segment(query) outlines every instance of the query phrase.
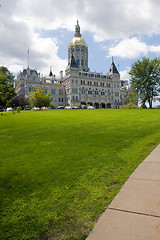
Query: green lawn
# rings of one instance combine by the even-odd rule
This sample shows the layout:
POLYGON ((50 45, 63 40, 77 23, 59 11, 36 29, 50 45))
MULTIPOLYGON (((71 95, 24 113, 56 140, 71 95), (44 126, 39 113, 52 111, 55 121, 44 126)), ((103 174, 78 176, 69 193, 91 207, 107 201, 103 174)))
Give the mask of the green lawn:
POLYGON ((160 110, 121 110, 105 109, 103 110, 56 110, 36 112, 32 111, 17 113, 7 113, 0 116, 0 239, 13 239, 17 240, 21 239, 26 240, 32 239, 73 240, 80 240, 85 239, 88 233, 92 228, 95 221, 112 200, 129 176, 139 164, 160 142, 160 110))

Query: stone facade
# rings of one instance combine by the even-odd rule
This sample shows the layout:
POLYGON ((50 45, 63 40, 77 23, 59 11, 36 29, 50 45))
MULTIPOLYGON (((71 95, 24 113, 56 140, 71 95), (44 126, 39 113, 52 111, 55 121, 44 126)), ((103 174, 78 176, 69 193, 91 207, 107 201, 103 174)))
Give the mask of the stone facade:
POLYGON ((61 81, 55 79, 55 75, 50 74, 50 76, 44 77, 40 77, 40 73, 36 73, 38 72, 36 70, 32 70, 29 68, 25 69, 24 68, 23 72, 20 72, 17 78, 17 82, 16 83, 17 85, 16 90, 17 94, 20 98, 23 97, 28 98, 30 93, 33 91, 33 86, 40 89, 45 89, 45 92, 51 94, 51 103, 58 106, 61 105, 65 105, 67 104, 66 99, 65 88, 61 81))
POLYGON ((47 93, 51 93, 51 103, 57 105, 67 105, 72 107, 75 105, 90 105, 96 108, 118 108, 124 104, 124 99, 128 93, 127 83, 125 82, 121 86, 122 82, 120 79, 120 75, 114 63, 113 59, 108 73, 105 75, 101 73, 94 72, 90 72, 90 69, 88 67, 88 47, 86 43, 82 38, 80 32, 80 27, 78 21, 75 27, 75 35, 68 48, 68 65, 65 72, 65 76, 63 78, 63 71, 60 72, 60 79, 56 79, 51 70, 49 76, 45 77, 40 77, 40 74, 36 70, 26 69, 19 73, 17 80, 17 95, 22 96, 28 97, 29 93, 33 90, 33 85, 38 88, 44 88, 47 93))

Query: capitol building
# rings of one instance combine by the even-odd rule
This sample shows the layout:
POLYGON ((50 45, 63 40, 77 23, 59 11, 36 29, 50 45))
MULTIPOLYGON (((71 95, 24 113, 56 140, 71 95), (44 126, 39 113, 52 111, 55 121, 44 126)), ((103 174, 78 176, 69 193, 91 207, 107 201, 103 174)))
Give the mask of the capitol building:
POLYGON ((65 71, 65 75, 61 70, 59 79, 53 74, 51 68, 49 75, 44 77, 41 77, 37 70, 28 68, 19 73, 17 77, 17 84, 16 91, 18 96, 21 97, 28 98, 29 94, 33 91, 33 85, 37 88, 41 88, 45 89, 45 92, 51 94, 51 104, 58 106, 62 105, 71 107, 81 105, 87 105, 93 106, 96 108, 118 108, 124 104, 124 100, 128 93, 128 85, 127 81, 120 81, 120 75, 114 63, 113 58, 111 65, 107 74, 105 74, 94 72, 90 72, 88 65, 88 47, 85 41, 82 37, 80 31, 80 27, 78 21, 75 27, 75 32, 74 37, 68 47, 68 64, 65 71))

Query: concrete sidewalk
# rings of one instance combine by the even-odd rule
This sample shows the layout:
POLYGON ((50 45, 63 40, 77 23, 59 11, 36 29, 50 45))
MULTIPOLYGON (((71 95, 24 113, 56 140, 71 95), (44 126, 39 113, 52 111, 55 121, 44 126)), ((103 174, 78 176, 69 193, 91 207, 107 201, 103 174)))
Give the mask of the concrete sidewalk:
POLYGON ((112 202, 109 206, 107 210, 103 213, 96 224, 94 228, 86 240, 160 240, 160 144, 138 167, 130 177, 112 202))

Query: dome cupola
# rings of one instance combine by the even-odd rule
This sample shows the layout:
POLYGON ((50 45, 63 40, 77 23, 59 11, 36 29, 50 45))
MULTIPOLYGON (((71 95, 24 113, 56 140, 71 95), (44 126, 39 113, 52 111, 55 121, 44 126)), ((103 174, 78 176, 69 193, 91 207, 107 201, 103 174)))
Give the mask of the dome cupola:
POLYGON ((77 25, 75 27, 75 32, 73 40, 71 42, 69 47, 77 45, 78 46, 83 46, 87 47, 87 45, 84 39, 81 38, 80 29, 79 23, 77 19, 77 25))
POLYGON ((75 27, 75 32, 74 37, 70 44, 68 48, 68 66, 72 67, 71 66, 71 58, 75 57, 74 58, 78 68, 82 70, 86 71, 90 70, 88 68, 88 49, 87 45, 85 41, 81 36, 79 23, 77 19, 77 23, 75 27))

